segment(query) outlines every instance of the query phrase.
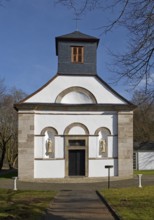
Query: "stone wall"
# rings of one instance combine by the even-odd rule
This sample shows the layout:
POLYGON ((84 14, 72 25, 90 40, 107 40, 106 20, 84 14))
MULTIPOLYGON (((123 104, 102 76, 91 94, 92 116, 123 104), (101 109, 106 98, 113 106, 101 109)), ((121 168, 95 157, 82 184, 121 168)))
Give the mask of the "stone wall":
POLYGON ((26 114, 18 113, 18 176, 20 180, 29 179, 33 179, 34 177, 34 114, 26 114))
POLYGON ((119 112, 118 115, 118 176, 121 177, 132 177, 133 173, 133 112, 119 112))

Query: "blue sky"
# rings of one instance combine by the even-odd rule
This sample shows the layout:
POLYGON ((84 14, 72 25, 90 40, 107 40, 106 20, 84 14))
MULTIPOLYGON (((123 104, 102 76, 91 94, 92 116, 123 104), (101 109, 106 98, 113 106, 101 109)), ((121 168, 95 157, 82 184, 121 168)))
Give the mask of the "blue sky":
MULTIPOLYGON (((55 51, 55 37, 75 31, 76 29, 75 17, 73 12, 62 6, 54 4, 54 0, 10 0, 3 3, 5 7, 0 7, 0 78, 5 80, 4 82, 8 89, 9 88, 16 87, 17 89, 21 89, 28 94, 30 94, 38 89, 57 73, 57 59, 55 51)), ((101 10, 97 10, 88 13, 82 17, 78 23, 79 31, 100 38, 100 41, 97 54, 97 72, 100 77, 108 83, 114 78, 114 74, 109 71, 110 66, 112 63, 112 59, 108 53, 108 49, 118 53, 123 52, 127 47, 127 35, 126 31, 120 28, 116 29, 112 32, 106 35, 101 35, 101 29, 97 29, 107 22, 108 16, 101 10)), ((130 99, 130 91, 128 92, 128 86, 126 80, 116 85, 110 84, 110 86, 126 98, 130 99)))

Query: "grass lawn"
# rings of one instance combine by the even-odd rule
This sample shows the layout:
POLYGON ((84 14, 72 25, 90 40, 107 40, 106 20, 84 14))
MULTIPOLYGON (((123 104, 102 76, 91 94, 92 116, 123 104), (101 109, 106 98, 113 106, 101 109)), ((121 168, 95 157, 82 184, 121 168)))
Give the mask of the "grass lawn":
POLYGON ((56 194, 56 192, 50 191, 29 191, 25 190, 21 191, 20 190, 16 191, 5 189, 0 189, 0 219, 4 219, 27 220, 39 220, 53 198, 56 194))
POLYGON ((150 175, 154 175, 154 170, 134 170, 134 174, 137 174, 135 175, 139 174, 150 175))
POLYGON ((154 218, 154 186, 146 186, 148 187, 138 188, 133 187, 131 188, 112 189, 106 190, 102 190, 101 193, 103 196, 121 218, 123 220, 153 220, 154 218))

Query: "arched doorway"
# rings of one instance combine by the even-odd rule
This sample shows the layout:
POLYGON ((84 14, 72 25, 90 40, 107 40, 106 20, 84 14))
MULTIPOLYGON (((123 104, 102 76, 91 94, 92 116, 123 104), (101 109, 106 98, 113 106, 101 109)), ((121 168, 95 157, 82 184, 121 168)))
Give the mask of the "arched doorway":
POLYGON ((89 132, 85 125, 84 125, 80 123, 73 123, 66 128, 64 132, 65 138, 65 175, 68 176, 88 176, 88 138, 89 132))

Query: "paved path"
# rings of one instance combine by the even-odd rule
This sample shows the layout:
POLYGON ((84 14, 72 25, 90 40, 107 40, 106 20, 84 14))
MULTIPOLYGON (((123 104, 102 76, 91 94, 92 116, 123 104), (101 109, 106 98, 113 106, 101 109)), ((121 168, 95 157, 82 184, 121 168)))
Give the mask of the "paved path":
POLYGON ((42 220, 50 220, 48 219, 55 220, 66 220, 64 219, 71 220, 104 220, 113 220, 115 219, 111 214, 106 206, 100 199, 96 193, 95 191, 89 190, 72 190, 63 190, 65 191, 61 191, 51 204, 47 211, 47 213, 43 218, 42 220))

